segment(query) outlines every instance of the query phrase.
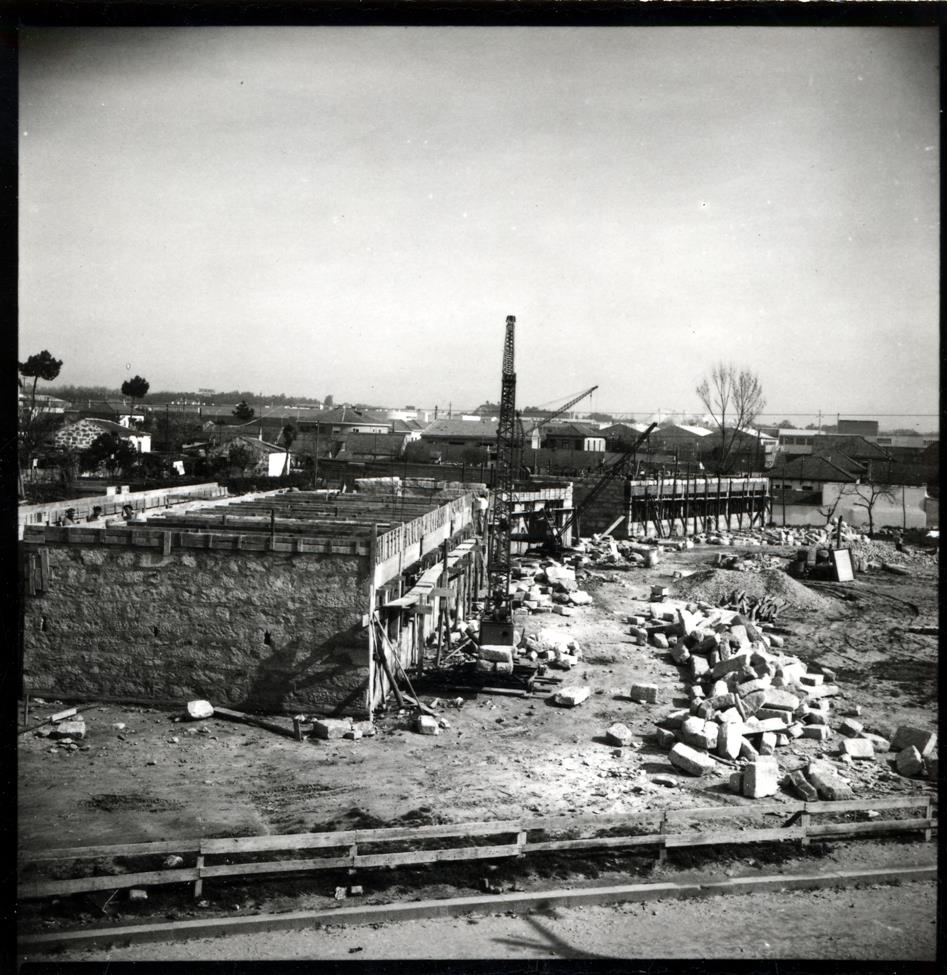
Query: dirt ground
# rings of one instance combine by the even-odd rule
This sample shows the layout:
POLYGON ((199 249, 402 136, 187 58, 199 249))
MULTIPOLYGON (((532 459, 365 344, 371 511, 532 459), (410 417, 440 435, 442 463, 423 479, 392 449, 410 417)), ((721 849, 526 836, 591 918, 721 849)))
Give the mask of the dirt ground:
POLYGON ((934 961, 936 946, 936 884, 908 883, 894 889, 876 886, 855 890, 823 890, 735 896, 722 900, 674 901, 559 909, 522 915, 504 913, 456 918, 436 918, 356 927, 330 926, 312 930, 259 933, 165 944, 116 946, 106 950, 71 952, 56 956, 65 961, 88 961, 106 958, 111 962, 154 959, 157 950, 166 961, 310 959, 463 959, 596 958, 837 959, 934 961), (748 932, 747 918, 753 917, 752 932, 748 932))
MULTIPOLYGON (((527 633, 545 627, 566 630, 580 644, 585 658, 571 671, 550 671, 568 684, 589 684, 594 694, 578 708, 562 710, 549 701, 428 689, 421 699, 465 697, 463 706, 440 709, 451 725, 435 737, 420 736, 411 729, 409 715, 391 711, 377 720, 377 735, 357 741, 289 741, 264 730, 218 720, 175 724, 172 714, 148 708, 96 705, 84 712, 89 734, 77 750, 65 750, 28 732, 19 738, 18 830, 20 850, 166 839, 279 833, 357 827, 516 818, 520 816, 646 812, 662 807, 753 804, 728 792, 726 774, 695 779, 680 775, 650 738, 656 720, 684 700, 685 683, 666 652, 636 645, 623 618, 646 605, 652 584, 672 585, 674 572, 688 572, 711 560, 720 549, 702 547, 666 555, 654 569, 600 569, 581 583, 595 601, 569 618, 544 613, 525 618, 527 633), (636 746, 616 752, 603 738, 608 724, 621 720, 633 730, 636 746), (634 680, 659 684, 662 699, 654 705, 632 704, 627 693, 634 680)), ((912 565, 909 577, 873 571, 848 584, 817 584, 818 593, 832 599, 826 612, 782 611, 779 622, 789 630, 784 651, 834 669, 842 692, 834 711, 837 718, 857 706, 866 729, 888 736, 902 723, 936 730, 938 637, 908 633, 908 626, 937 623, 937 561, 912 565)), ((205 887, 212 911, 305 909, 331 903, 329 877, 306 881, 205 887)), ((935 793, 935 783, 898 776, 889 756, 846 771, 856 798, 935 793)), ((46 930, 105 918, 71 898, 57 906, 23 904, 23 930, 46 930)), ((174 902, 184 917, 192 907, 180 893, 155 889, 144 906, 125 904, 111 915, 125 923, 167 913, 174 902)), ((451 896, 479 879, 459 865, 418 876, 427 896, 451 896)), ((824 745, 806 738, 776 752, 783 769, 800 768, 809 756, 837 750, 837 736, 824 745)), ((399 879, 391 876, 378 889, 380 900, 388 900, 399 879)), ((59 709, 51 702, 32 711, 36 721, 59 709)), ((630 865, 614 857, 619 877, 630 865)), ((866 851, 886 845, 851 844, 866 851)), ((591 868, 606 876, 609 866, 591 868)))

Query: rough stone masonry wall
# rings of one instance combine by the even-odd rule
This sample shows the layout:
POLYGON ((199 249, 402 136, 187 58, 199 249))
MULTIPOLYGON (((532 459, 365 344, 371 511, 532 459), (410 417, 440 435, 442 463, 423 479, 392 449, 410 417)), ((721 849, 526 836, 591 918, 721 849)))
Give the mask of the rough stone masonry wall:
POLYGON ((70 543, 45 545, 49 560, 47 591, 24 599, 24 688, 33 694, 75 698, 137 698, 181 702, 200 697, 219 705, 262 709, 269 712, 356 713, 364 708, 368 674, 367 636, 360 623, 368 601, 368 560, 365 556, 207 550, 173 550, 170 555, 128 547, 70 543))

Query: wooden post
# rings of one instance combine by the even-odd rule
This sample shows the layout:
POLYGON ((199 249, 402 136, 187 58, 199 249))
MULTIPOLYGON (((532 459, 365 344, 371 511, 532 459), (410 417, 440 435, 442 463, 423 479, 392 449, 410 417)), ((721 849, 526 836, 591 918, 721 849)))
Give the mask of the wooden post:
POLYGON ((196 867, 198 871, 198 877, 194 883, 193 895, 195 899, 201 897, 203 886, 203 877, 199 874, 204 866, 203 840, 196 860, 196 867))
MULTIPOLYGON (((929 796, 926 801, 925 814, 925 818, 929 825, 933 817, 932 800, 929 796)), ((932 831, 930 827, 924 830, 924 838, 925 842, 930 842, 932 831)))
POLYGON ((377 551, 377 523, 373 523, 370 537, 369 552, 368 620, 368 681, 366 705, 369 723, 373 723, 373 716, 375 685, 375 637, 373 621, 374 620, 376 595, 375 578, 377 551))
MULTIPOLYGON (((659 846, 657 858, 659 863, 664 863, 667 859, 667 850, 664 839, 659 846)), ((668 826, 667 809, 662 810, 662 816, 659 831, 662 835, 668 833, 668 826)))
POLYGON ((801 847, 808 847, 811 841, 808 835, 808 829, 810 822, 810 815, 808 811, 803 811, 800 817, 800 823, 803 833, 801 840, 801 847))

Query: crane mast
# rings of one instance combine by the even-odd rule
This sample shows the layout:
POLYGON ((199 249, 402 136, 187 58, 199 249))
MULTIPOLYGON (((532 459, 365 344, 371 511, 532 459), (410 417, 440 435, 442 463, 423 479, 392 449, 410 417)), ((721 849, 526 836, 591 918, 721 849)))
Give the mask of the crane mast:
POLYGON ((503 351, 501 388, 492 512, 488 558, 488 584, 489 592, 488 615, 498 622, 510 618, 509 588, 511 569, 511 518, 513 507, 513 492, 515 453, 517 442, 515 403, 516 375, 514 369, 514 340, 515 316, 507 316, 503 351))

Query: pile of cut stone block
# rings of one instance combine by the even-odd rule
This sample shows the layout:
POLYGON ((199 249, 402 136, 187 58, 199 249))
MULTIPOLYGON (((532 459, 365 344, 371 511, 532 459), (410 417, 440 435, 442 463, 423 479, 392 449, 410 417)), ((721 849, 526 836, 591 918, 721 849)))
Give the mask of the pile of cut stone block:
POLYGON ((511 572, 510 596, 514 603, 521 603, 531 613, 554 613, 565 616, 573 615, 573 607, 592 604, 592 597, 586 592, 581 590, 577 581, 575 567, 549 559, 540 561, 521 561, 511 572))
MULTIPOLYGON (((673 710, 657 723, 657 743, 670 749, 670 762, 689 775, 701 775, 724 766, 743 766, 731 782, 745 796, 755 798, 776 793, 780 781, 776 753, 799 738, 825 742, 833 737, 831 702, 840 692, 831 669, 814 667, 810 672, 798 658, 782 652, 784 640, 765 624, 756 625, 734 612, 713 607, 704 602, 686 603, 664 597, 655 589, 647 613, 629 617, 637 641, 668 651, 673 661, 683 668, 688 684, 689 708, 673 710)), ((842 752, 853 760, 872 759, 877 746, 887 749, 885 740, 864 730, 858 722, 845 719, 837 729, 843 737, 842 752)), ((845 791, 833 785, 831 799, 845 791)))

